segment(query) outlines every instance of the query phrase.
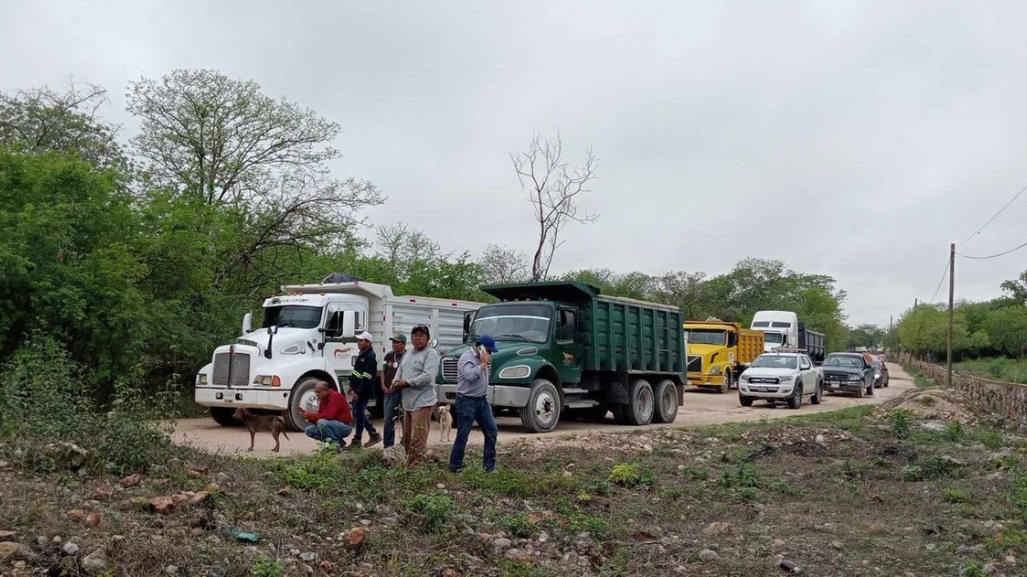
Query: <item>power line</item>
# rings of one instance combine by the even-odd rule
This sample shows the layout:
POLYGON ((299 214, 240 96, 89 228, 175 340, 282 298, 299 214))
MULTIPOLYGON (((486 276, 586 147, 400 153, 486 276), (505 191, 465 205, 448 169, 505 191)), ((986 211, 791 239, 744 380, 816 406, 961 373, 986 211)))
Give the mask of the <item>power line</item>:
POLYGON ((996 254, 984 256, 975 256, 967 255, 960 253, 956 253, 961 257, 978 260, 981 260, 995 258, 1009 254, 1027 246, 1027 242, 1024 243, 1005 251, 996 254))
POLYGON ((960 243, 964 244, 979 234, 989 225, 1005 210, 1017 200, 1027 189, 1027 185, 1024 185, 1012 198, 989 219, 974 232, 960 243))
POLYGON ((945 262, 945 266, 943 270, 943 273, 934 292, 932 296, 928 301, 933 304, 935 302, 935 298, 940 290, 944 281, 949 273, 949 259, 947 258, 945 262))

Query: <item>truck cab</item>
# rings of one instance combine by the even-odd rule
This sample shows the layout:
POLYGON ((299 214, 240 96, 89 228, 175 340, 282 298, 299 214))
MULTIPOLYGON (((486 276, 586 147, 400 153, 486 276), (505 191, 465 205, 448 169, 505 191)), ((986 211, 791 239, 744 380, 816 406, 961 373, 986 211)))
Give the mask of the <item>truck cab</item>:
POLYGON ((612 409, 617 419, 627 422, 675 419, 679 402, 683 357, 680 331, 669 341, 666 326, 680 326, 680 309, 600 295, 597 288, 577 283, 542 282, 538 283, 481 287, 502 302, 485 305, 465 320, 465 346, 451 350, 442 359, 438 381, 441 401, 452 402, 456 400, 459 358, 481 335, 488 334, 496 340, 499 351, 493 354, 487 398, 494 407, 516 409, 526 429, 532 432, 552 431, 566 409, 600 420, 612 409), (624 415, 627 404, 639 411, 624 415), (632 391, 640 394, 632 403, 632 391))
POLYGON ((791 311, 759 311, 754 316, 750 328, 764 332, 764 352, 770 352, 780 348, 793 348, 799 346, 799 324, 797 314, 791 311))
POLYGON ((687 335, 687 377, 689 385, 714 388, 721 393, 726 393, 735 386, 739 374, 747 368, 750 362, 764 352, 763 333, 757 330, 745 329, 738 323, 709 319, 705 321, 687 321, 683 327, 687 335))

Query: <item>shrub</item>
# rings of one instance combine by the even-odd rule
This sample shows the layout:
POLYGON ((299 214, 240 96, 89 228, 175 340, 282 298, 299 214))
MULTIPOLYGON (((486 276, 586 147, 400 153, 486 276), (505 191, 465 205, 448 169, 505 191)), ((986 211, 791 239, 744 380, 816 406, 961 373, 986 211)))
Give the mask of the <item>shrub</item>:
POLYGON ((283 577, 284 573, 284 567, 277 561, 266 557, 262 557, 256 561, 251 570, 251 577, 283 577))
POLYGON ((609 482, 628 488, 648 487, 652 486, 655 480, 651 470, 641 468, 638 464, 625 463, 614 465, 608 478, 609 482))
POLYGON ((951 421, 946 424, 944 431, 942 433, 942 437, 948 441, 957 442, 961 440, 966 436, 966 432, 961 422, 957 421, 951 421))
POLYGON ((971 503, 971 496, 969 492, 957 489, 948 489, 943 494, 943 501, 950 503, 971 503))
POLYGON ((537 527, 531 521, 526 514, 521 513, 517 515, 507 516, 502 519, 502 523, 513 536, 519 538, 528 538, 533 536, 536 532, 537 527))
POLYGON ((294 488, 306 490, 327 491, 338 488, 351 473, 345 469, 332 448, 324 447, 309 457, 303 458, 285 468, 282 475, 283 481, 294 488))
POLYGON ((719 487, 727 489, 740 488, 758 488, 760 479, 757 471, 755 467, 749 464, 741 464, 734 472, 730 471, 724 471, 717 483, 719 487))
POLYGON ((981 565, 975 562, 971 562, 963 566, 960 570, 959 577, 985 577, 986 574, 981 565))
POLYGON ((708 480, 709 472, 705 467, 686 466, 680 470, 681 474, 687 479, 702 481, 708 480))
POLYGON ((600 540, 607 536, 609 532, 609 526, 605 519, 596 516, 578 515, 572 520, 570 528, 575 533, 585 532, 595 539, 600 540))
POLYGON ((923 471, 920 466, 913 465, 910 465, 903 467, 901 473, 903 481, 908 482, 923 481, 923 471))
POLYGON ((897 437, 903 438, 908 437, 910 431, 911 413, 906 410, 899 409, 891 413, 891 429, 893 434, 897 437))
POLYGON ((66 350, 58 341, 37 332, 32 334, 14 353, 9 361, 5 364, 0 382, 0 399, 3 417, 0 433, 12 436, 16 435, 54 439, 75 439, 83 429, 84 417, 92 417, 88 391, 81 391, 79 368, 71 359, 66 350))
POLYGON ((454 512, 455 506, 451 498, 445 495, 428 495, 422 494, 416 496, 407 503, 407 510, 421 518, 420 530, 425 533, 439 533, 448 523, 454 512))

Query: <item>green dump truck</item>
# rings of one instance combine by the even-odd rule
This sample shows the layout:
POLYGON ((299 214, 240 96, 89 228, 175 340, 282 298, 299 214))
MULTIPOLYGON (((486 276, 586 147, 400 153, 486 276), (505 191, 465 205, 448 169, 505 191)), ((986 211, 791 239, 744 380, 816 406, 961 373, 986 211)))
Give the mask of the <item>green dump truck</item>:
POLYGON ((604 419, 611 410, 617 423, 641 425, 653 422, 673 422, 683 398, 684 350, 682 327, 683 315, 679 308, 641 301, 601 295, 598 288, 585 284, 566 282, 539 282, 535 283, 486 286, 481 289, 502 302, 482 306, 478 311, 467 313, 464 320, 465 345, 451 350, 442 358, 438 380, 441 401, 455 402, 459 357, 478 335, 489 334, 498 342, 499 351, 493 355, 488 398, 497 411, 516 410, 524 426, 531 432, 551 431, 566 411, 594 419, 604 419))

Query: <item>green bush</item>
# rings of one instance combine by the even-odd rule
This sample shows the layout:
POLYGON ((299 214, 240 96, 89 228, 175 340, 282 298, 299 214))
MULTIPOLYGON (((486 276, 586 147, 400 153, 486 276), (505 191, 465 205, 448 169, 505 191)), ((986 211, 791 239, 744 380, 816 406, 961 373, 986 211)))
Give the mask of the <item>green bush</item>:
POLYGON ((906 410, 899 409, 892 412, 891 417, 891 428, 892 432, 896 437, 903 438, 908 437, 910 431, 911 413, 906 410))
POLYGON ((422 494, 416 496, 407 503, 407 510, 420 518, 419 529, 425 533, 440 533, 446 527, 455 511, 455 505, 451 498, 445 495, 428 495, 422 494))
POLYGON ((972 562, 963 566, 960 570, 959 577, 985 577, 986 573, 979 563, 972 562))
POLYGON ((502 523, 505 527, 514 537, 521 538, 528 538, 535 535, 537 528, 531 521, 526 514, 523 513, 511 516, 507 516, 502 519, 502 523))
POLYGON ((282 472, 282 479, 288 485, 298 489, 327 492, 339 489, 352 472, 344 467, 335 450, 329 447, 323 447, 312 455, 298 460, 285 468, 282 472))
POLYGON ((498 494, 515 497, 526 497, 532 494, 532 484, 525 472, 508 468, 501 468, 489 474, 476 467, 469 467, 464 471, 463 478, 465 483, 472 488, 490 491, 498 494))
POLYGON ((923 471, 921 467, 914 465, 906 465, 901 471, 903 481, 910 482, 920 481, 924 479, 923 471))
POLYGON ((283 577, 284 573, 284 567, 277 561, 266 557, 262 557, 255 562, 251 570, 251 577, 283 577))
POLYGON ((755 467, 749 464, 742 464, 733 471, 724 471, 719 479, 717 483, 718 487, 726 489, 745 488, 758 488, 760 483, 759 475, 755 467))
POLYGON ((971 503, 971 497, 970 493, 964 490, 956 489, 948 489, 943 494, 943 501, 950 503, 971 503))
POLYGON ((609 482, 628 488, 651 487, 655 480, 654 476, 651 470, 632 463, 623 463, 614 465, 608 478, 609 482))
POLYGON ((966 431, 962 423, 958 421, 951 421, 945 424, 945 428, 942 433, 942 437, 947 440, 953 442, 957 442, 963 440, 966 435, 966 431))
POLYGON ((600 540, 604 539, 609 533, 609 526, 606 520, 600 517, 578 514, 572 520, 570 527, 572 531, 576 533, 585 532, 595 539, 600 540))

